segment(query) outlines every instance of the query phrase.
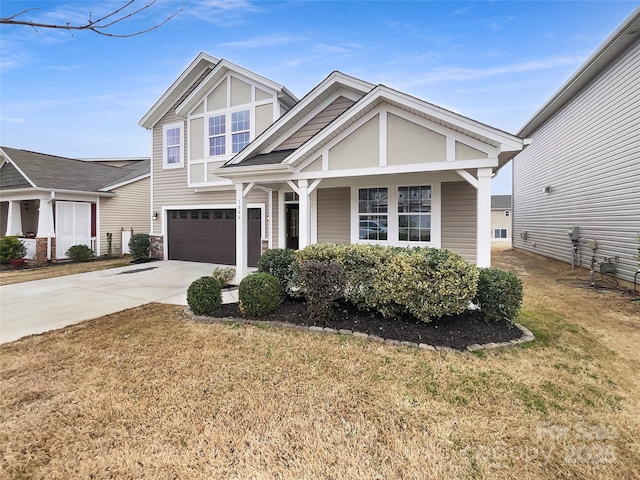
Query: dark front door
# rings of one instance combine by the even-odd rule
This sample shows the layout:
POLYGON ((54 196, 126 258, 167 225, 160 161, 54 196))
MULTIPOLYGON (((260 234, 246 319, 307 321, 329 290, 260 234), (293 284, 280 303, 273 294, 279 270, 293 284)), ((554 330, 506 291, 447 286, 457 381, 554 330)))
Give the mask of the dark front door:
POLYGON ((299 245, 299 204, 286 204, 286 248, 293 249, 298 249, 299 245))

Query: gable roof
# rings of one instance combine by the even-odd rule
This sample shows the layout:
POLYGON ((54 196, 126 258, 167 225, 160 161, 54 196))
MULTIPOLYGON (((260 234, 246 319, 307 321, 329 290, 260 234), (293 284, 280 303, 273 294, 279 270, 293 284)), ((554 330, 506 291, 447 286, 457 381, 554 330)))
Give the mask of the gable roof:
POLYGON ((504 210, 511 209, 511 195, 491 195, 491 208, 493 209, 504 210))
POLYGON ((233 158, 227 162, 226 166, 247 165, 246 160, 260 154, 269 153, 267 150, 300 121, 334 93, 342 89, 349 91, 361 97, 373 89, 375 85, 337 71, 334 71, 308 93, 292 108, 282 116, 233 158))
POLYGON ((298 100, 287 88, 237 65, 225 59, 221 59, 215 66, 189 94, 176 108, 176 114, 184 116, 201 101, 203 96, 220 80, 229 72, 235 72, 249 79, 266 86, 277 92, 279 98, 289 107, 293 106, 298 100))
POLYGON ((169 110, 174 105, 187 93, 189 88, 193 87, 204 73, 213 69, 220 60, 205 53, 201 52, 172 84, 143 117, 139 122, 139 125, 145 128, 152 128, 169 110))
POLYGON ((519 132, 517 136, 528 137, 579 94, 585 87, 608 67, 633 44, 640 39, 640 7, 638 7, 612 35, 608 37, 605 41, 526 123, 519 132))
MULTIPOLYGON (((501 146, 503 150, 498 157, 500 167, 522 149, 523 143, 522 139, 503 131, 417 98, 382 85, 377 85, 353 105, 283 159, 281 163, 282 169, 295 167, 313 155, 321 148, 358 120, 382 103, 388 103, 416 115, 494 147, 501 146)), ((258 163, 256 156, 249 156, 249 154, 268 144, 274 134, 288 121, 286 114, 277 121, 259 137, 255 141, 259 146, 249 146, 225 165, 225 175, 231 173, 241 173, 241 167, 260 165, 266 163, 258 163), (262 142, 258 142, 262 136, 266 137, 262 142), (247 156, 251 163, 244 160, 247 156)), ((294 109, 303 108, 303 99, 294 109)), ((335 71, 333 74, 344 75, 335 71)), ((275 162, 269 162, 270 166, 275 162)))
POLYGON ((32 188, 41 189, 86 192, 103 192, 150 175, 150 163, 149 159, 139 161, 120 167, 89 162, 46 154, 7 147, 0 147, 0 152, 6 159, 24 178, 32 188))

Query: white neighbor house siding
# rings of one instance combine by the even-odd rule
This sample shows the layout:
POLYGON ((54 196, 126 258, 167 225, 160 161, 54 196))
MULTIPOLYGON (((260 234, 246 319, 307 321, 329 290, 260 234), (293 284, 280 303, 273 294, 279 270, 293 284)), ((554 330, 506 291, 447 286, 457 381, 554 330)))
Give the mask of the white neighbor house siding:
POLYGON ((122 254, 121 235, 121 229, 130 230, 134 233, 149 233, 151 220, 150 213, 150 177, 111 190, 119 196, 115 197, 100 198, 100 205, 100 255, 107 255, 107 233, 112 233, 112 255, 122 254))
POLYGON ((531 135, 532 143, 515 158, 513 169, 514 221, 513 246, 566 262, 571 262, 572 252, 567 230, 571 226, 579 226, 581 253, 578 260, 582 266, 589 267, 592 254, 586 242, 591 239, 598 241, 596 256, 599 262, 605 257, 620 258, 616 265, 619 277, 631 281, 637 269, 637 236, 640 231, 640 42, 636 42, 608 68, 544 125, 531 135), (543 187, 550 187, 549 193, 543 193, 543 187))

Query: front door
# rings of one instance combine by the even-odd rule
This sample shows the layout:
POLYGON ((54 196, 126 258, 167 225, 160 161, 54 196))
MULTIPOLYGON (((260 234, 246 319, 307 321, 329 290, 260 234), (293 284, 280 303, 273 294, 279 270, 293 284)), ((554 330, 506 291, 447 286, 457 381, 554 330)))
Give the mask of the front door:
POLYGON ((298 249, 299 245, 299 204, 286 204, 286 248, 293 249, 298 249))

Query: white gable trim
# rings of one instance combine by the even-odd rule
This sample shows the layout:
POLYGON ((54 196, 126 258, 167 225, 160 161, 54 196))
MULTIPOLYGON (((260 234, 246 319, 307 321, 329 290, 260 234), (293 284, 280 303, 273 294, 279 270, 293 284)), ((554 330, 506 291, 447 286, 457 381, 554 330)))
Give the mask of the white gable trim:
POLYGON ((108 191, 117 188, 142 180, 151 176, 151 173, 147 173, 137 177, 121 182, 105 187, 99 190, 100 191, 108 191))
MULTIPOLYGON (((265 150, 266 145, 275 143, 277 141, 269 139, 277 134, 279 139, 283 134, 278 134, 279 131, 285 123, 296 117, 334 84, 340 84, 345 86, 365 93, 374 88, 373 84, 348 76, 335 70, 292 108, 282 116, 255 140, 241 152, 230 161, 231 164, 237 164, 249 157, 265 150)), ((304 119, 309 118, 305 114, 304 119)))

